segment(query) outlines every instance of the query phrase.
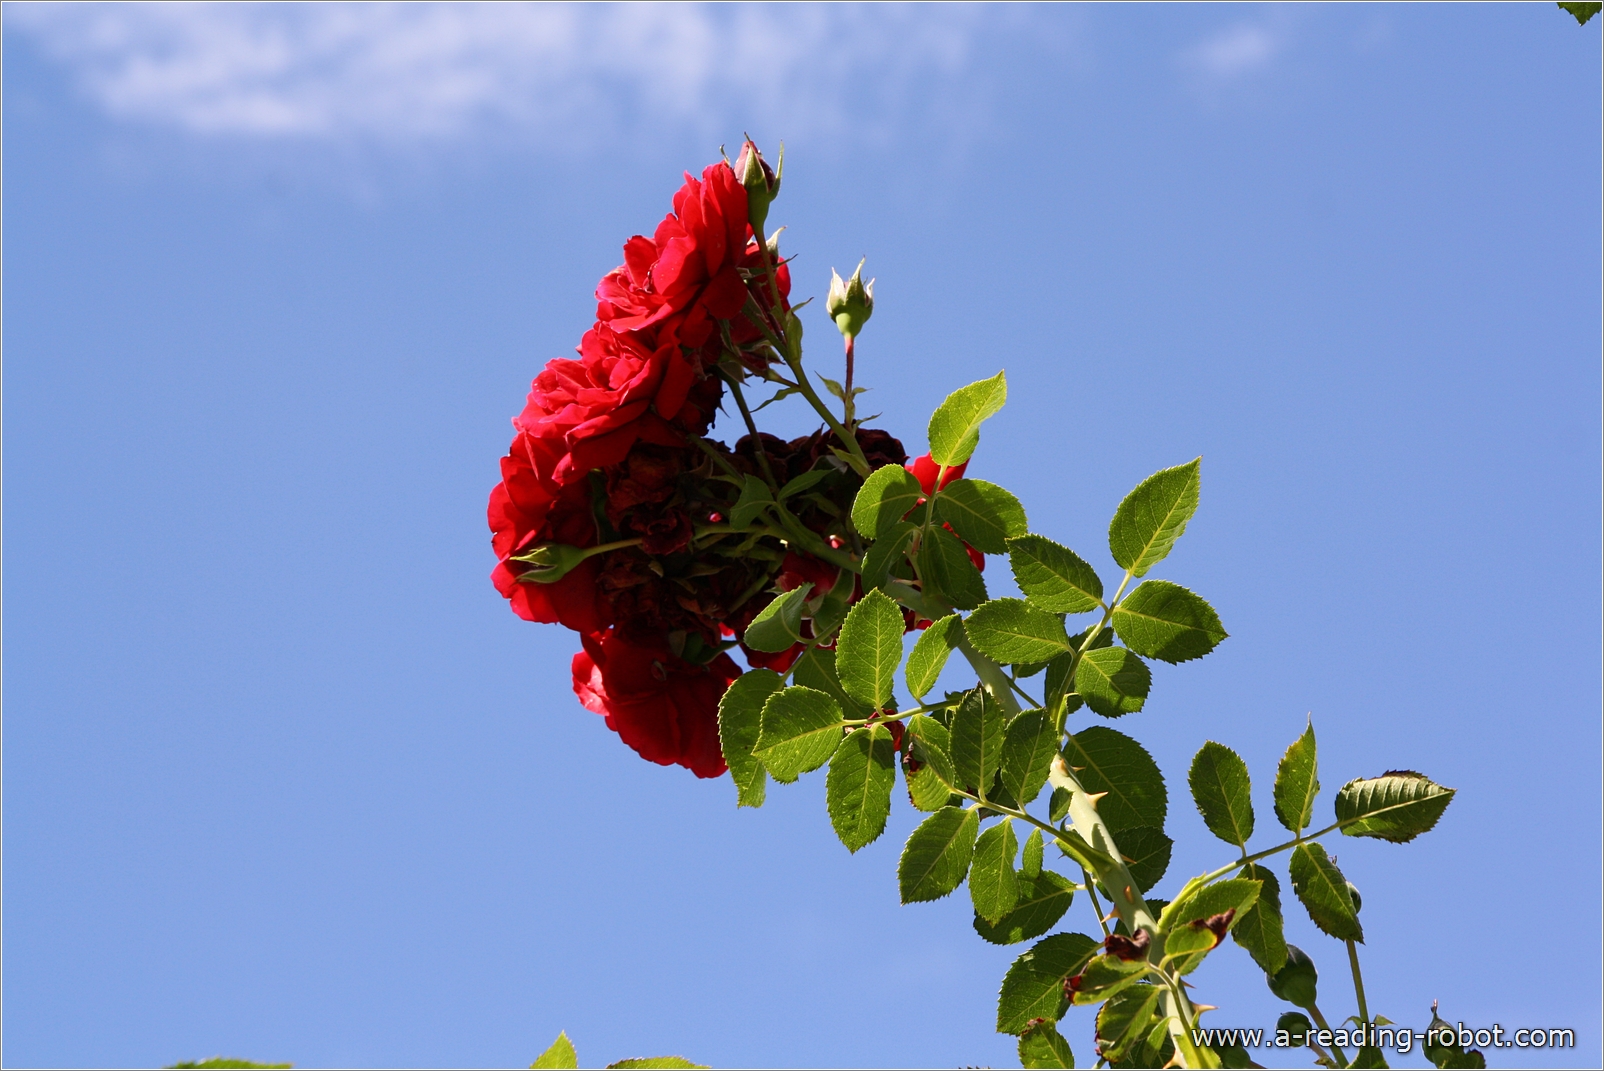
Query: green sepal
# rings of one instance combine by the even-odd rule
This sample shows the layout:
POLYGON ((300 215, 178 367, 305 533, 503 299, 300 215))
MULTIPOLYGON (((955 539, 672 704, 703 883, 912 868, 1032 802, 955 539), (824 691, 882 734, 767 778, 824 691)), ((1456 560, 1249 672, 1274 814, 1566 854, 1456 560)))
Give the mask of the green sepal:
POLYGON ((865 481, 855 497, 851 512, 853 524, 865 538, 875 540, 901 521, 906 514, 913 509, 924 494, 917 478, 900 465, 890 464, 874 470, 865 481))
POLYGON ((1320 844, 1309 842, 1294 847, 1289 864, 1289 871, 1294 891, 1317 927, 1329 935, 1342 940, 1352 940, 1363 943, 1363 931, 1345 878, 1320 844))
POLYGON ((1235 750, 1209 740, 1197 753, 1190 768, 1188 779, 1194 801, 1209 831, 1227 843, 1240 847, 1245 846, 1254 831, 1254 816, 1251 799, 1251 780, 1246 764, 1235 750))
POLYGON ((1161 580, 1150 580, 1142 583, 1116 606, 1111 618, 1112 627, 1126 646, 1140 654, 1174 664, 1205 656, 1227 637, 1216 612, 1206 601, 1182 586, 1161 580))
POLYGON ((1095 804, 1098 814, 1116 836, 1123 830, 1141 826, 1163 829, 1167 813, 1167 792, 1162 774, 1151 756, 1142 745, 1127 735, 1103 726, 1092 726, 1069 737, 1063 750, 1064 762, 1076 772, 1076 777, 1087 793, 1107 793, 1095 804))
POLYGON ((531 1069, 578 1069, 577 1054, 571 1042, 564 1031, 559 1033, 557 1039, 530 1065, 531 1069))
POLYGON ((1053 756, 1057 753, 1059 734, 1042 710, 1028 710, 1017 715, 1007 723, 1002 748, 1000 776, 1006 791, 1021 808, 1035 799, 1046 784, 1053 756))
POLYGON ((893 526, 871 545, 866 552, 862 562, 861 585, 865 592, 881 588, 892 578, 899 563, 905 560, 908 551, 919 530, 917 525, 904 521, 893 526))
POLYGON ((1074 1057, 1069 1044, 1056 1029, 1056 1025, 1050 1020, 1045 1019, 1029 1026, 1020 1036, 1018 1044, 1018 1053, 1023 1069, 1071 1069, 1075 1068, 1074 1057))
POLYGON ((1005 402, 1007 393, 1005 374, 1000 371, 995 377, 962 387, 950 394, 932 414, 928 426, 929 454, 937 465, 950 468, 963 463, 971 456, 978 443, 980 425, 988 418, 998 412, 1005 402))
POLYGON ((940 522, 950 525, 960 538, 984 553, 1001 554, 1008 551, 1008 538, 1024 535, 1029 529, 1024 507, 1013 494, 1000 486, 983 480, 961 478, 952 481, 941 489, 935 500, 935 514, 940 522))
POLYGON ((918 554, 919 575, 925 586, 957 609, 972 610, 987 599, 984 579, 958 538, 943 527, 931 527, 924 530, 918 554))
POLYGON ((784 652, 802 640, 801 623, 806 600, 813 587, 812 583, 804 583, 790 591, 782 593, 763 608, 747 627, 742 637, 743 642, 755 650, 768 653, 784 652))
POLYGON ((1238 876, 1261 882, 1258 898, 1236 921, 1231 930, 1234 941, 1248 952, 1255 962, 1269 975, 1277 974, 1287 961, 1287 946, 1284 933, 1279 880, 1269 868, 1256 864, 1246 864, 1238 876))
POLYGON ((750 474, 745 477, 741 493, 731 510, 729 519, 731 527, 737 530, 747 529, 762 515, 763 511, 774 504, 774 499, 769 487, 761 478, 750 474))
POLYGON ((759 735, 753 753, 769 773, 782 783, 793 783, 801 774, 816 769, 831 758, 842 739, 842 712, 836 701, 823 692, 803 686, 793 686, 771 694, 763 708, 759 735))
POLYGON ((1274 787, 1274 809, 1277 817, 1284 827, 1297 835, 1311 823, 1314 802, 1320 788, 1317 773, 1317 747, 1311 720, 1304 733, 1289 746, 1278 766, 1274 787))
POLYGON ((951 893, 964 879, 969 867, 978 831, 979 815, 976 809, 947 806, 929 816, 910 835, 898 863, 898 879, 901 902, 905 904, 939 899, 951 893))
POLYGON ((999 993, 997 1029, 1000 1033, 1018 1035, 1027 1029, 1033 1019, 1059 1020, 1067 1004, 1064 993, 1064 980, 1079 973, 1098 950, 1100 944, 1092 938, 1078 933, 1059 933, 1045 938, 1015 960, 1006 973, 999 993))
POLYGON ((831 759, 826 779, 827 808, 833 828, 849 852, 855 852, 878 838, 884 830, 890 809, 890 797, 895 781, 895 750, 890 731, 883 725, 876 724, 856 729, 843 741, 831 759))
POLYGON ((1151 672, 1137 655, 1125 648, 1113 646, 1085 652, 1076 667, 1074 678, 1075 691, 1096 714, 1112 718, 1141 710, 1151 686, 1151 672))
POLYGON ((973 795, 983 796, 1000 768, 1002 747, 1005 738, 1006 722, 1000 706, 984 688, 976 688, 967 694, 952 717, 950 746, 954 772, 957 778, 955 787, 965 789, 973 795))
POLYGON ((738 806, 760 807, 764 802, 766 790, 766 773, 762 764, 752 753, 760 734, 763 707, 769 698, 784 686, 783 677, 770 669, 754 669, 743 674, 729 685, 719 703, 718 716, 720 746, 738 792, 738 806))
POLYGON ((1121 503, 1110 525, 1109 544, 1116 563, 1136 577, 1142 577, 1156 563, 1166 557, 1197 509, 1201 457, 1187 464, 1159 471, 1140 483, 1121 503))
POLYGON ((901 662, 903 649, 904 621, 899 605, 882 591, 870 591, 851 607, 842 624, 837 642, 835 668, 842 686, 850 696, 878 710, 891 703, 896 672, 901 662))
POLYGON ((1044 662, 1069 649, 1069 638, 1062 621, 1057 615, 1037 608, 1020 599, 1001 598, 988 601, 975 609, 964 622, 965 634, 971 644, 982 654, 1001 664, 1044 662))
POLYGON ((1402 844, 1433 828, 1457 791, 1437 784, 1424 775, 1413 771, 1389 771, 1380 777, 1350 781, 1340 789, 1335 801, 1336 818, 1343 823, 1341 830, 1345 835, 1371 837, 1402 844))
POLYGON ((950 655, 963 637, 962 620, 956 615, 948 615, 937 620, 921 633, 908 657, 904 672, 907 685, 911 693, 921 700, 935 685, 950 655))
MULTIPOLYGON (((1053 871, 1042 869, 1038 862, 1037 873, 1033 878, 1023 869, 1017 874, 1017 898, 1013 908, 994 922, 989 922, 977 913, 974 919, 974 928, 983 939, 993 944, 1006 945, 1032 939, 1046 933, 1062 918, 1072 903, 1075 889, 1074 883, 1053 871)), ((1037 830, 1035 834, 1038 847, 1042 844, 1037 830)))
POLYGON ((1094 569, 1070 549, 1037 534, 1027 534, 1008 540, 1007 546, 1012 571, 1019 588, 1033 605, 1053 613, 1083 613, 1101 606, 1103 586, 1094 569))
POLYGON ((1112 1065, 1119 1066, 1142 1047, 1153 1027, 1163 989, 1149 982, 1139 982, 1122 990, 1107 1001, 1095 1017, 1098 1053, 1112 1065))
POLYGON ((1150 826, 1135 826, 1119 830, 1117 841, 1118 850, 1138 891, 1144 894, 1163 878, 1169 864, 1174 842, 1160 829, 1150 826))

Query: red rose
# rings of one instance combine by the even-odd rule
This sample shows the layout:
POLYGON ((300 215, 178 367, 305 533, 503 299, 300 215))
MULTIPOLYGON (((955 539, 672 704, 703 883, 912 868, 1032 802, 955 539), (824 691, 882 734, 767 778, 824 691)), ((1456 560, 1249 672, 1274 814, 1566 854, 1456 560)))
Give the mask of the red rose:
POLYGON ((625 264, 604 277, 597 289, 598 319, 621 332, 652 332, 655 342, 673 341, 698 349, 713 332, 713 319, 730 319, 746 304, 747 288, 736 267, 748 244, 747 193, 727 164, 721 162, 705 168, 701 182, 690 175, 673 199, 674 209, 659 225, 653 237, 635 236, 624 246, 625 264), (674 318, 666 333, 660 328, 674 318))
POLYGON ((598 558, 588 559, 555 583, 522 582, 517 578, 530 567, 507 559, 540 543, 559 542, 577 546, 595 545, 597 534, 589 503, 588 487, 579 483, 555 493, 538 476, 540 441, 520 433, 501 462, 503 480, 491 493, 488 510, 493 548, 499 560, 491 576, 498 591, 511 602, 513 610, 525 620, 561 624, 582 632, 596 631, 611 623, 609 608, 597 591, 598 558))
POLYGON ((673 343, 652 350, 632 336, 620 334, 606 324, 598 324, 582 339, 580 360, 555 359, 535 378, 524 410, 514 421, 516 428, 541 441, 550 468, 542 467, 541 477, 557 486, 573 482, 592 469, 620 463, 638 440, 669 446, 684 445, 683 429, 699 434, 706 428, 708 413, 688 399, 701 374, 673 343))
POLYGON ((572 668, 574 691, 584 707, 605 717, 606 724, 643 758, 663 765, 680 764, 704 779, 720 776, 726 769, 718 738, 718 703, 730 682, 742 673, 730 657, 720 652, 706 667, 676 657, 664 642, 648 646, 627 641, 610 629, 583 637, 584 649, 573 657, 572 668))
MULTIPOLYGON (((918 480, 924 493, 928 495, 935 489, 936 480, 940 474, 940 467, 929 454, 918 457, 904 467, 918 480)), ((967 461, 948 469, 946 475, 941 480, 941 487, 945 487, 954 480, 962 477, 967 467, 967 461)), ((984 555, 966 543, 965 548, 971 560, 979 570, 983 571, 985 567, 984 555)), ((943 525, 948 531, 952 531, 951 525, 943 525)), ((924 500, 920 499, 919 506, 923 506, 924 500)))

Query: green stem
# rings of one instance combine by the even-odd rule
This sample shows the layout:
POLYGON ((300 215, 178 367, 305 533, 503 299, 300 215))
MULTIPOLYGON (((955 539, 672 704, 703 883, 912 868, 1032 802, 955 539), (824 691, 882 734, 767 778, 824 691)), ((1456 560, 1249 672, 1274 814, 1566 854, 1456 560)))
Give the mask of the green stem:
POLYGON ((1085 888, 1105 938, 1109 936, 1111 932, 1107 924, 1106 918, 1099 899, 1096 894, 1095 887, 1095 882, 1087 868, 1082 867, 1083 878, 1085 883, 1085 888))
POLYGON ((872 469, 855 436, 850 434, 822 400, 814 389, 803 368, 799 357, 793 358, 787 353, 785 359, 797 380, 797 389, 834 432, 845 448, 852 466, 861 476, 866 477, 871 473, 872 469))
MULTIPOLYGON (((1320 1029, 1328 1033, 1334 1033, 1325 1018, 1316 1005, 1312 1004, 1306 1007, 1320 1029)), ((1349 1066, 1346 1056, 1341 1047, 1334 1044, 1331 1047, 1331 1053, 1335 1063, 1340 1068, 1345 1068, 1349 1066)))
POLYGON ((1346 940, 1348 954, 1358 1006, 1361 1024, 1367 1028, 1370 1022, 1355 941, 1351 938, 1346 940))
POLYGON ((771 469, 763 441, 739 385, 733 377, 724 376, 725 381, 729 387, 753 441, 754 454, 765 478, 771 489, 777 494, 780 485, 776 481, 771 469))
POLYGON ((925 713, 946 709, 953 704, 946 702, 923 705, 909 710, 899 711, 894 714, 862 719, 845 719, 842 724, 849 727, 855 727, 870 724, 884 724, 925 713))
POLYGON ((1246 855, 1232 863, 1205 874, 1200 880, 1206 884, 1242 866, 1296 847, 1300 843, 1318 839, 1329 833, 1339 830, 1343 826, 1359 819, 1350 819, 1347 823, 1339 821, 1312 834, 1301 835, 1289 841, 1250 855, 1246 855))

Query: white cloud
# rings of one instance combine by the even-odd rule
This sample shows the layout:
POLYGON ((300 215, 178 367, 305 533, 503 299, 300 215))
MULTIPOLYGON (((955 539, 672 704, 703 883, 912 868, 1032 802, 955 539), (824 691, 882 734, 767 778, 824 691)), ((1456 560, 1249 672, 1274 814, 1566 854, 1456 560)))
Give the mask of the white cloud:
MULTIPOLYGON (((857 121, 857 96, 898 97, 922 74, 950 75, 964 68, 984 14, 968 6, 405 4, 6 4, 8 29, 27 35, 44 54, 68 66, 78 86, 110 115, 202 133, 267 139, 411 141, 460 135, 493 126, 604 138, 623 127, 710 126, 733 113, 785 124, 789 132, 837 128, 857 121)), ((1003 18, 994 9, 984 13, 989 25, 1003 18)))
POLYGON ((1233 79, 1265 68, 1283 51, 1288 39, 1285 25, 1273 27, 1265 24, 1242 23, 1210 37, 1190 48, 1184 57, 1193 68, 1215 79, 1233 79))

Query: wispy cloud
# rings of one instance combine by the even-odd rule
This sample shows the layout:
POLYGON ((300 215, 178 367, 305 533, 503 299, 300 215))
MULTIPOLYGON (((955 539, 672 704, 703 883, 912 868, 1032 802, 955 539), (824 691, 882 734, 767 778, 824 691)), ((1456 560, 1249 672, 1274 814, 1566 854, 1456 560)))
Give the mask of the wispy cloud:
POLYGON ((1189 51, 1188 57, 1193 65, 1204 73, 1217 78, 1234 78, 1260 69, 1268 65, 1282 49, 1285 43, 1285 34, 1262 24, 1244 24, 1230 28, 1199 43, 1189 51))
POLYGON ((954 75, 966 66, 983 17, 994 24, 998 14, 964 6, 859 5, 571 5, 497 4, 7 4, 8 29, 26 34, 44 54, 68 66, 79 88, 110 115, 205 134, 260 139, 412 141, 455 137, 489 128, 608 137, 622 128, 661 124, 698 129, 736 115, 781 123, 792 133, 854 125, 862 119, 862 94, 884 105, 922 75, 954 75))

